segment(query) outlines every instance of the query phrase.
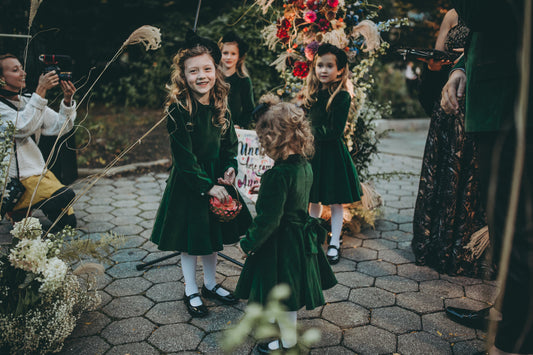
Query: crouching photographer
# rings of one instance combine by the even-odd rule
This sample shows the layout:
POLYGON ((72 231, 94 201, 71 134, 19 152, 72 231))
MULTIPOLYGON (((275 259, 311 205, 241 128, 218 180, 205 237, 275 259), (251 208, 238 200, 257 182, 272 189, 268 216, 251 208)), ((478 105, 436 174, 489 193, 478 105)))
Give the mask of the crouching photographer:
MULTIPOLYGON (((46 168, 43 156, 37 145, 41 137, 54 136, 66 133, 72 129, 76 115, 76 105, 72 98, 76 90, 75 86, 68 80, 61 80, 55 71, 41 74, 35 92, 30 96, 21 93, 26 86, 26 74, 20 62, 13 54, 2 54, 0 58, 0 119, 2 123, 1 128, 5 130, 5 122, 10 121, 15 125, 13 155, 9 169, 9 178, 20 180, 25 190, 11 212, 13 219, 18 220, 24 216, 23 212, 32 204, 31 208, 39 208, 52 222, 56 221, 61 213, 75 197, 73 190, 61 184, 54 174, 46 168), (64 98, 57 113, 47 106, 48 102, 45 97, 48 90, 58 85, 62 88, 64 98), (43 171, 46 171, 41 181, 37 184, 43 171), (35 195, 31 202, 34 191, 35 195)), ((76 228, 76 218, 71 207, 56 223, 54 230, 61 230, 66 224, 76 228)))

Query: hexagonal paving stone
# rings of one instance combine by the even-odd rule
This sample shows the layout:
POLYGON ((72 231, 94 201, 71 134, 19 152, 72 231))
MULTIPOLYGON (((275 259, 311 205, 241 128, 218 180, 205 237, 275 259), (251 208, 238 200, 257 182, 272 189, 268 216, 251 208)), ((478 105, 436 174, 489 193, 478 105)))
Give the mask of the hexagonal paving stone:
POLYGON ((87 355, 102 354, 106 352, 110 347, 103 339, 97 336, 93 336, 89 337, 80 338, 72 339, 68 339, 65 343, 63 348, 60 353, 62 355, 87 355))
POLYGON ((388 275, 392 275, 396 274, 396 265, 394 265, 385 261, 376 260, 361 262, 357 264, 357 271, 376 277, 388 275))
POLYGON ((421 329, 421 321, 419 315, 396 306, 391 307, 386 307, 372 310, 371 315, 371 324, 398 334, 404 333, 421 329))
POLYGON ((359 272, 337 272, 335 275, 339 283, 340 284, 345 285, 349 287, 363 287, 374 286, 375 278, 359 272))
POLYGON ((442 311, 444 303, 442 298, 436 295, 429 294, 421 292, 408 292, 397 295, 397 305, 412 310, 420 314, 423 314, 433 312, 442 311))
POLYGON ((343 331, 338 327, 322 319, 317 318, 313 319, 302 320, 298 322, 299 327, 304 331, 308 329, 313 328, 319 329, 321 333, 321 337, 319 342, 312 345, 315 347, 319 347, 336 346, 340 345, 341 340, 343 331))
POLYGON ((207 332, 219 331, 227 329, 233 325, 237 323, 242 316, 242 312, 236 308, 224 305, 212 307, 208 305, 215 304, 209 300, 203 299, 208 306, 209 312, 209 316, 204 318, 193 318, 191 323, 207 332))
POLYGON ((83 313, 78 321, 76 326, 74 330, 70 336, 71 338, 92 336, 98 334, 104 327, 108 325, 111 321, 107 316, 100 312, 95 311, 83 313))
POLYGON ((313 355, 352 355, 353 353, 354 352, 344 347, 339 346, 335 346, 333 347, 319 348, 315 349, 311 349, 310 354, 313 355))
POLYGON ((111 204, 113 206, 117 208, 126 208, 135 207, 140 204, 139 203, 139 202, 134 199, 138 197, 137 196, 133 194, 129 194, 129 196, 127 196, 123 194, 119 194, 114 197, 119 199, 117 200, 111 204))
POLYGON ((394 293, 397 293, 413 291, 418 291, 418 283, 412 280, 398 276, 393 275, 391 276, 386 276, 380 277, 376 279, 376 287, 378 287, 394 293))
POLYGON ((434 336, 425 332, 414 332, 412 333, 398 336, 398 352, 404 355, 437 354, 452 354, 450 344, 446 341, 436 336, 434 336))
POLYGON ((120 263, 113 266, 106 271, 106 273, 115 278, 126 278, 139 276, 143 274, 143 272, 141 269, 140 271, 136 270, 136 266, 140 263, 138 262, 127 262, 123 263, 120 263))
POLYGON ((180 301, 175 301, 173 302, 165 302, 156 304, 145 316, 152 321, 157 324, 164 324, 181 323, 189 321, 191 317, 188 312, 184 303, 180 301))
POLYGON ((398 266, 398 275, 412 279, 416 281, 422 281, 437 280, 439 277, 439 273, 430 268, 425 266, 420 266, 413 264, 404 264, 398 266))
POLYGON ((492 306, 492 303, 483 302, 477 301, 466 297, 463 297, 459 298, 445 299, 445 307, 454 307, 459 308, 470 309, 476 311, 492 306))
POLYGON ((351 291, 350 296, 350 301, 363 306, 369 309, 377 308, 381 307, 390 306, 395 304, 395 295, 387 291, 374 287, 369 287, 367 288, 362 288, 356 289, 351 291))
POLYGON ((326 304, 322 313, 322 318, 323 318, 342 328, 352 328, 358 326, 364 325, 369 323, 369 318, 370 312, 366 309, 349 302, 341 302, 337 303, 326 304))
POLYGON ((364 355, 367 354, 375 354, 394 353, 396 349, 396 336, 388 331, 374 327, 369 325, 370 326, 359 327, 346 330, 345 333, 343 344, 353 350, 355 353, 364 355))
POLYGON ((375 228, 378 230, 383 232, 388 231, 393 231, 398 229, 398 224, 393 222, 387 221, 382 219, 375 221, 375 228))
POLYGON ((392 241, 381 239, 369 239, 371 240, 367 240, 363 241, 363 246, 366 248, 375 250, 394 249, 396 248, 397 244, 397 243, 392 241))
POLYGON ((323 292, 324 296, 326 302, 336 302, 348 300, 350 289, 344 285, 338 284, 333 287, 333 288, 326 290, 323 292))
POLYGON ((143 210, 138 216, 144 219, 153 223, 157 213, 157 210, 144 210, 143 208, 143 210))
POLYGON ((109 222, 90 222, 85 226, 85 230, 86 230, 91 233, 102 233, 111 231, 115 226, 115 225, 109 222))
POLYGON ((486 347, 486 342, 479 340, 469 340, 471 341, 466 341, 453 343, 451 344, 453 351, 454 355, 460 355, 475 354, 479 352, 484 351, 486 347))
POLYGON ((176 281, 180 281, 183 276, 181 268, 170 266, 154 266, 146 271, 143 276, 146 279, 154 283, 164 283, 176 281))
POLYGON ((154 355, 158 355, 161 353, 146 342, 139 343, 134 343, 115 346, 108 352, 107 351, 106 355, 118 355, 131 354, 154 355))
POLYGON ((85 209, 85 212, 92 214, 92 213, 99 214, 104 213, 108 213, 114 210, 116 208, 112 207, 113 206, 99 204, 99 205, 90 206, 85 209))
MULTIPOLYGON (((405 223, 412 223, 413 221, 413 216, 399 215, 401 214, 395 213, 387 213, 381 218, 384 220, 400 224, 405 223)), ((404 191, 405 194, 409 193, 404 191)))
POLYGON ((156 327, 153 323, 144 318, 136 317, 113 322, 104 329, 101 334, 108 342, 115 345, 127 343, 140 342, 148 338, 156 327))
POLYGON ((375 229, 372 229, 366 228, 356 235, 357 238, 364 240, 370 239, 374 239, 381 238, 381 234, 382 232, 375 229))
POLYGON ((147 251, 140 249, 135 248, 135 249, 131 248, 129 249, 122 249, 111 255, 109 258, 114 261, 118 263, 121 262, 128 262, 139 261, 143 259, 148 253, 147 251))
POLYGON ((221 344, 225 336, 228 336, 223 332, 217 332, 209 334, 203 339, 198 348, 198 352, 200 352, 204 354, 223 355, 231 353, 232 354, 253 354, 252 351, 255 346, 255 340, 251 337, 247 337, 244 343, 234 349, 230 352, 225 353, 221 347, 221 344))
MULTIPOLYGON (((106 196, 104 198, 104 196, 96 198, 96 196, 92 195, 91 196, 91 197, 87 202, 88 205, 107 205, 105 206, 112 205, 110 204, 114 201, 113 199, 106 196)), ((78 206, 78 201, 75 206, 76 208, 80 208, 81 209, 82 208, 78 206)))
POLYGON ((453 298, 460 297, 464 295, 463 287, 456 285, 444 280, 434 280, 430 281, 425 281, 420 283, 420 291, 431 294, 446 298, 453 298))
MULTIPOLYGON (((124 226, 140 224, 147 221, 145 221, 141 218, 135 215, 134 213, 130 214, 120 214, 123 212, 116 212, 124 209, 118 209, 118 210, 111 212, 116 216, 113 220, 113 224, 117 226, 124 226)), ((131 208, 127 210, 135 210, 131 208)), ((139 211, 139 209, 137 213, 141 212, 139 211)))
POLYGON ((159 207, 159 203, 154 202, 152 203, 140 203, 137 207, 142 210, 145 211, 157 211, 159 207))
POLYGON ((359 238, 343 235, 343 242, 342 247, 349 248, 358 247, 362 246, 363 240, 359 238))
POLYGON ((412 239, 412 233, 407 233, 404 231, 399 230, 401 231, 391 231, 383 232, 382 234, 382 238, 385 239, 396 242, 410 242, 412 239))
POLYGON ((121 297, 113 299, 110 303, 103 308, 103 311, 107 314, 112 317, 119 318, 126 318, 140 316, 146 313, 154 304, 154 303, 147 298, 143 296, 129 296, 125 297, 121 297))
MULTIPOLYGON (((130 236, 137 235, 142 232, 144 228, 138 225, 123 225, 113 228, 113 232, 114 232, 120 235, 130 236)), ((143 243, 139 244, 140 245, 143 243)))
POLYGON ((452 283, 456 283, 456 284, 465 286, 479 284, 483 283, 483 280, 482 280, 478 278, 474 278, 462 276, 452 276, 444 274, 442 276, 441 274, 441 279, 446 280, 452 283))
POLYGON ((128 278, 115 280, 111 284, 106 287, 105 291, 115 297, 121 297, 140 294, 149 288, 152 284, 151 282, 141 277, 135 277, 133 278, 128 278))
POLYGON ((302 319, 315 318, 320 317, 321 314, 324 307, 323 305, 312 310, 306 310, 305 307, 299 310, 297 315, 298 319, 302 319))
MULTIPOLYGON (((94 222, 107 222, 113 219, 114 217, 112 214, 108 213, 90 213, 83 217, 83 220, 89 223, 94 222)), ((79 217, 79 213, 77 211, 75 216, 79 217)))
MULTIPOLYGON (((148 202, 159 203, 161 200, 161 196, 154 195, 150 194, 151 195, 145 195, 138 198, 136 200, 140 202, 148 202)), ((155 186, 152 186, 158 188, 157 184, 151 184, 155 186)))
POLYGON ((178 299, 182 299, 184 292, 184 287, 183 283, 179 282, 168 282, 154 285, 146 292, 146 296, 155 301, 155 302, 174 301, 178 299))
POLYGON ((401 198, 397 201, 387 201, 387 206, 389 206, 400 209, 412 209, 414 206, 414 202, 412 198, 405 199, 401 198))
POLYGON ((118 233, 120 232, 119 228, 115 228, 114 231, 117 234, 125 236, 125 241, 116 247, 116 249, 121 249, 136 248, 142 245, 146 242, 146 239, 142 237, 136 236, 129 236, 124 234, 118 233))
POLYGON ((358 262, 368 260, 373 260, 377 259, 377 251, 369 249, 362 247, 358 247, 356 248, 351 248, 343 249, 342 252, 342 257, 350 259, 358 262))
MULTIPOLYGON (((413 231, 413 224, 411 223, 402 223, 404 224, 400 224, 398 228, 400 232, 401 231, 404 232, 409 235, 412 235, 413 231)), ((411 209, 409 210, 405 210, 403 211, 407 211, 408 215, 412 215, 413 214, 413 210, 411 209)))
POLYGON ((453 342, 475 339, 476 337, 476 330, 461 325, 449 319, 444 312, 437 312, 439 313, 430 314, 422 316, 422 324, 423 330, 433 335, 439 336, 445 340, 453 342))
POLYGON ((166 353, 171 352, 175 352, 187 350, 195 350, 206 333, 191 324, 174 324, 163 326, 154 331, 148 340, 149 342, 160 350, 166 353))
POLYGON ((402 264, 413 263, 415 259, 413 252, 408 250, 392 249, 387 250, 380 250, 378 253, 378 258, 385 261, 398 265, 402 264))
POLYGON ((477 284, 479 285, 466 286, 465 288, 466 296, 475 300, 486 302, 493 302, 496 297, 498 293, 498 288, 487 284, 477 284))

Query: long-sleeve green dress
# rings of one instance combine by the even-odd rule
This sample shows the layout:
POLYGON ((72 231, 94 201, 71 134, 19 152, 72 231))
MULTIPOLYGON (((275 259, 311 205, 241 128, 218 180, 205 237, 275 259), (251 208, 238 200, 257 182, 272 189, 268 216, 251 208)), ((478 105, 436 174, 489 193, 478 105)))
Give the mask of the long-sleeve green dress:
POLYGON ((325 205, 350 203, 361 200, 362 191, 355 166, 343 139, 343 135, 349 113, 351 97, 347 91, 340 91, 333 100, 330 109, 326 111, 327 103, 330 97, 328 90, 320 90, 317 96, 317 100, 308 111, 315 140, 315 154, 311 162, 314 174, 314 178, 310 196, 310 203, 321 203, 325 205))
POLYGON ((186 252, 192 255, 207 255, 223 249, 223 244, 235 243, 244 234, 251 222, 251 217, 245 203, 240 213, 234 220, 225 223, 219 222, 209 210, 209 197, 207 193, 216 183, 218 177, 222 177, 225 171, 232 166, 237 172, 237 163, 236 159, 238 140, 232 123, 225 132, 211 122, 214 112, 214 107, 196 102, 195 113, 191 116, 181 105, 173 104, 168 108, 167 127, 170 137, 173 164, 156 218, 150 241, 157 243, 160 250, 186 252))
POLYGON ((334 286, 337 282, 321 246, 325 238, 326 232, 320 225, 317 219, 310 217, 307 211, 313 174, 309 163, 301 155, 291 155, 285 160, 277 161, 274 166, 263 174, 256 207, 257 215, 240 244, 243 250, 250 255, 246 260, 235 291, 237 297, 254 302, 265 304, 269 292, 274 286, 284 283, 290 286, 291 294, 286 304, 290 311, 295 311, 304 306, 308 309, 312 309, 325 303, 322 291, 334 286))
POLYGON ((244 129, 248 128, 252 120, 252 112, 254 109, 254 100, 252 84, 251 80, 248 76, 244 77, 240 77, 236 72, 232 75, 225 78, 230 85, 230 91, 228 95, 228 105, 233 123, 244 129))

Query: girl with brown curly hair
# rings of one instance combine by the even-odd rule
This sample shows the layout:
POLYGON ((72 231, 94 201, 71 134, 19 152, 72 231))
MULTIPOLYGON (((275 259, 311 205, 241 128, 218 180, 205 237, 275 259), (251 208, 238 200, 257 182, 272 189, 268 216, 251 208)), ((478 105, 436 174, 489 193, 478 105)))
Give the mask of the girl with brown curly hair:
MULTIPOLYGON (((261 146, 270 157, 275 160, 275 165, 262 176, 256 208, 257 215, 240 244, 242 251, 248 255, 235 291, 236 296, 254 302, 265 304, 270 290, 278 284, 287 284, 291 291, 289 298, 284 301, 288 311, 288 318, 296 325, 297 311, 304 306, 309 310, 320 306, 325 303, 322 291, 334 286, 337 282, 321 247, 327 231, 321 227, 317 219, 310 217, 308 213, 309 194, 313 179, 313 172, 307 159, 313 154, 313 138, 309 124, 302 109, 291 103, 280 103, 276 96, 270 95, 261 100, 256 129, 261 146)), ((281 329, 281 345, 278 340, 258 345, 258 352, 267 353, 282 348, 290 348, 296 345, 296 335, 289 329, 281 329)))
POLYGON ((217 251, 223 250, 223 244, 235 243, 246 230, 251 221, 251 217, 244 203, 240 213, 235 219, 226 223, 221 222, 209 211, 209 198, 214 197, 223 202, 231 199, 225 186, 234 184, 237 166, 237 137, 232 123, 227 117, 227 99, 228 89, 217 66, 221 55, 215 43, 192 34, 188 35, 186 47, 180 50, 173 60, 173 69, 167 104, 167 128, 170 136, 173 164, 167 184, 156 218, 151 238, 161 251, 181 251, 181 264, 185 282, 185 290, 184 301, 188 311, 194 317, 202 317, 208 314, 208 309, 203 303, 196 284, 196 270, 197 256, 202 256, 204 276, 204 284, 202 288, 202 297, 215 299, 225 304, 233 304, 239 301, 231 293, 216 282, 217 251))

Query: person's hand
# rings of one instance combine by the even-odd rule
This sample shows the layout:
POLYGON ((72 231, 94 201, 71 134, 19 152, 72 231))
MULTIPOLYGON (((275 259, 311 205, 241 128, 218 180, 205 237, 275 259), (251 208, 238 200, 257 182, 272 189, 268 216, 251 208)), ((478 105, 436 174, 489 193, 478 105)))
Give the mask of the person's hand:
POLYGON ((442 90, 441 102, 441 106, 444 111, 448 114, 459 114, 459 100, 463 98, 465 92, 466 82, 466 74, 461 70, 454 70, 451 74, 447 82, 442 90))
POLYGON ((59 77, 55 71, 50 71, 49 73, 43 74, 40 75, 39 80, 37 87, 35 91, 37 94, 43 98, 45 98, 47 90, 51 89, 59 84, 59 77))
POLYGON ((221 203, 225 203, 228 202, 230 196, 226 190, 225 187, 219 185, 215 185, 208 191, 208 195, 212 196, 218 199, 221 203))
POLYGON ((61 89, 63 90, 64 96, 64 102, 66 106, 70 106, 71 104, 72 98, 74 94, 76 91, 76 89, 73 83, 69 81, 60 81, 61 89))
POLYGON ((236 176, 235 175, 235 169, 231 167, 226 170, 226 171, 223 178, 218 178, 217 182, 220 184, 225 185, 233 185, 236 176))

